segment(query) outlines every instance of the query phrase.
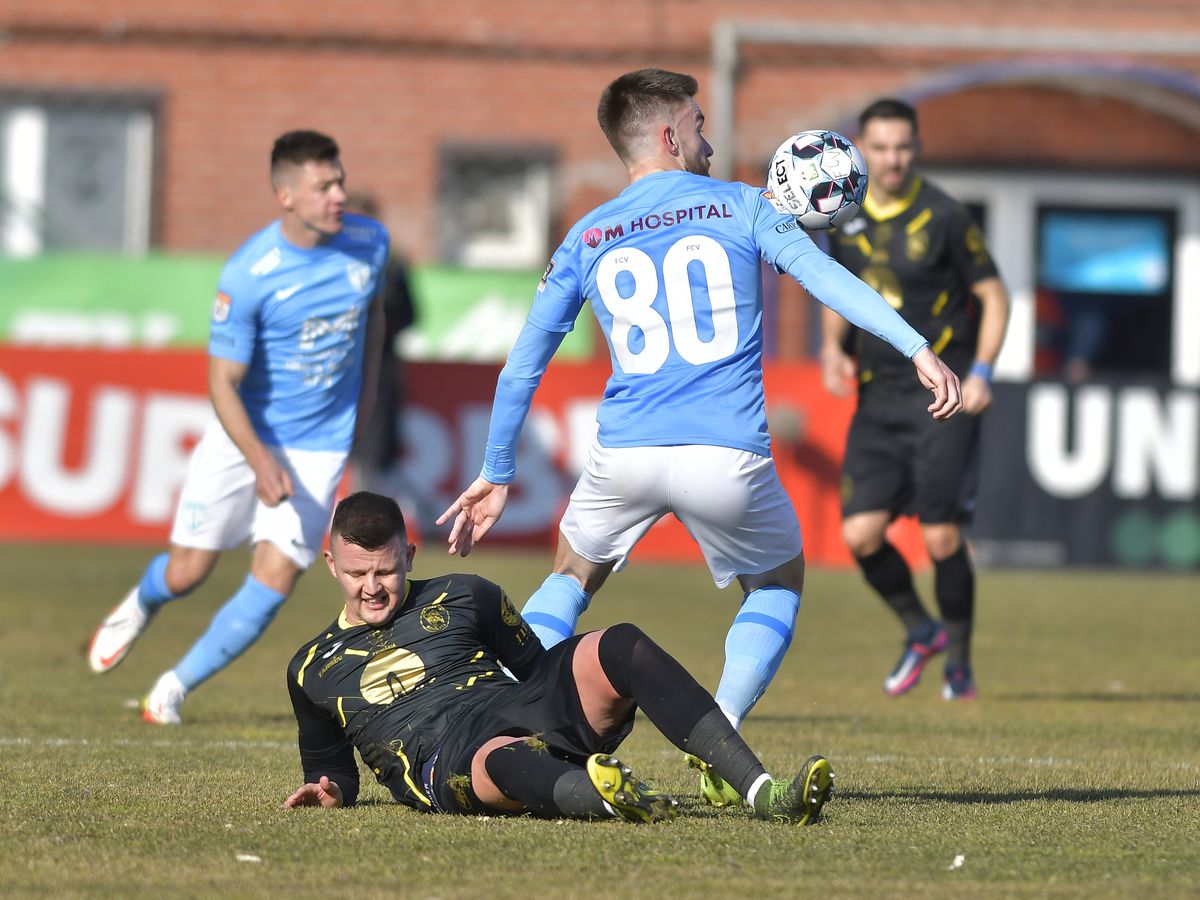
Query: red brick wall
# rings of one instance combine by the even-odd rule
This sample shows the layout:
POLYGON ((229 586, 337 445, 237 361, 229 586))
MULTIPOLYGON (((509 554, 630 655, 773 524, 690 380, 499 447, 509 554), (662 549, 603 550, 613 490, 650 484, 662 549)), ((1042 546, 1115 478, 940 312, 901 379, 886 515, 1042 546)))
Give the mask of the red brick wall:
MULTIPOLYGON (((9 0, 0 13, 8 41, 0 46, 0 90, 89 88, 156 92, 161 97, 159 242, 167 248, 227 251, 275 212, 266 177, 266 158, 273 137, 292 127, 315 127, 340 140, 351 183, 377 192, 397 241, 419 259, 432 256, 438 147, 445 142, 553 146, 559 151, 560 229, 623 185, 623 174, 594 123, 598 90, 619 72, 649 64, 692 70, 708 88, 699 100, 711 100, 711 26, 724 18, 799 21, 792 0, 754 0, 733 5, 715 0, 639 0, 483 3, 476 0, 207 0, 9 0)), ((921 105, 928 157, 940 162, 1145 167, 1145 146, 1155 146, 1156 165, 1194 168, 1199 135, 1174 120, 1124 101, 1033 85, 981 87, 928 100, 921 105)), ((757 181, 765 159, 783 137, 796 128, 845 122, 873 95, 902 90, 950 67, 971 65, 1003 54, 748 47, 737 90, 737 175, 757 181)), ((881 41, 893 26, 926 24, 1189 33, 1200 33, 1194 0, 1012 2, 931 0, 893 3, 846 0, 816 20, 878 25, 881 41)), ((1199 74, 1200 60, 1176 59, 1145 61, 1199 74)))

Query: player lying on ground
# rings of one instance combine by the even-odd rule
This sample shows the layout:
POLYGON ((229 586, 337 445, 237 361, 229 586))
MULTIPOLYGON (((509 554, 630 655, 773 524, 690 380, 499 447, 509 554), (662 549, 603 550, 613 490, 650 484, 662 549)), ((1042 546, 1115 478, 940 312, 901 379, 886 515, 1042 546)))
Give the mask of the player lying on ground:
POLYGON ((407 582, 416 548, 408 543, 403 516, 393 499, 362 491, 342 500, 334 515, 326 563, 342 589, 344 608, 336 620, 299 650, 288 667, 288 687, 299 726, 299 748, 306 783, 285 800, 284 807, 352 805, 358 796, 359 780, 354 748, 398 801, 422 811, 493 815, 529 813, 542 818, 620 817, 635 822, 674 818, 675 800, 641 782, 611 754, 631 731, 637 707, 673 744, 715 768, 760 818, 808 825, 816 820, 834 788, 828 760, 813 755, 792 780, 772 779, 706 691, 678 663, 636 627, 627 623, 572 638, 547 651, 498 586, 476 576, 458 574, 407 582), (520 681, 506 676, 503 663, 520 681))

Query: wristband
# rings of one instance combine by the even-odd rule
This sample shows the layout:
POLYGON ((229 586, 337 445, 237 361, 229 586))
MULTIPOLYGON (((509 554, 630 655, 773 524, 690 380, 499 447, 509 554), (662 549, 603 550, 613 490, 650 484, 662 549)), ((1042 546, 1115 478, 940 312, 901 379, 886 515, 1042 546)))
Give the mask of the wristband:
POLYGON ((992 379, 993 369, 991 365, 982 361, 975 361, 972 365, 968 375, 982 378, 986 382, 990 384, 992 379))

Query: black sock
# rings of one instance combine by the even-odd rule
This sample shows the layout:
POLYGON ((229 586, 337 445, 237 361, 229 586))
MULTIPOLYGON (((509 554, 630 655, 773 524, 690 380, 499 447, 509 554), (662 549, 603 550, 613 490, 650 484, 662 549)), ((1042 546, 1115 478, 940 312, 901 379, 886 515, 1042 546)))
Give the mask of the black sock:
POLYGON ((678 748, 707 762, 744 797, 752 784, 765 772, 760 762, 730 723, 713 698, 678 662, 634 625, 621 624, 606 629, 597 646, 600 663, 611 684, 621 696, 631 698, 662 734, 678 748))
POLYGON ((574 818, 605 817, 611 815, 583 767, 556 756, 534 737, 523 741, 506 745, 491 751, 485 762, 486 773, 504 795, 525 805, 533 815, 542 818, 574 818))
POLYGON ((945 559, 935 561, 935 592, 947 634, 946 666, 970 665, 970 641, 973 624, 975 583, 974 572, 964 542, 955 553, 945 559))
POLYGON ((883 599, 901 620, 908 634, 918 632, 932 621, 916 593, 910 567, 893 545, 885 541, 876 553, 855 558, 867 582, 883 599))

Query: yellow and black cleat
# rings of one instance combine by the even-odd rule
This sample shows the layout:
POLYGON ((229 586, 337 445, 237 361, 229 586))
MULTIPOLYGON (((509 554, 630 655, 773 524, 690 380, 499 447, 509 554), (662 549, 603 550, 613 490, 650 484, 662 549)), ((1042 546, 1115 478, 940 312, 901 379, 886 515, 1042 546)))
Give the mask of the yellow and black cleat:
POLYGON ((595 754, 588 758, 586 766, 589 777, 597 791, 619 816, 627 821, 638 823, 650 823, 672 820, 678 815, 678 802, 665 793, 657 790, 638 780, 630 768, 614 757, 604 754, 595 754))
POLYGON ((811 825, 819 819, 824 806, 834 795, 834 775, 827 759, 821 756, 814 756, 809 758, 796 776, 789 780, 774 780, 760 789, 755 799, 755 815, 759 818, 786 824, 811 825))
POLYGON ((728 807, 741 805, 743 799, 732 786, 722 778, 710 764, 691 754, 685 754, 685 760, 689 767, 699 770, 700 795, 706 804, 716 807, 728 807))

